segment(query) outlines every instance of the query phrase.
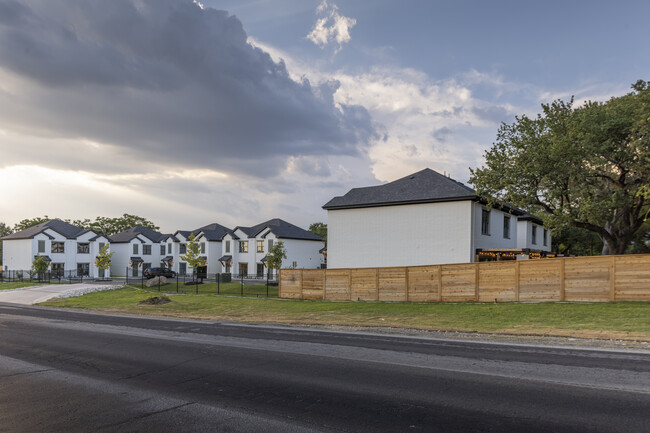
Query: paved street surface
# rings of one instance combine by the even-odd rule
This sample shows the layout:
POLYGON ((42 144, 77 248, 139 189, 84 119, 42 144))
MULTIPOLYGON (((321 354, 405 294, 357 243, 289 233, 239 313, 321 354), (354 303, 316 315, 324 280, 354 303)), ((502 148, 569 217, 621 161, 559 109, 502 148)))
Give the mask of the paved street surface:
POLYGON ((486 343, 207 322, 111 316, 5 304, 0 304, 0 432, 320 432, 650 432, 650 351, 613 351, 486 343))
POLYGON ((31 305, 46 301, 49 299, 68 293, 75 293, 79 292, 100 290, 122 284, 113 282, 104 284, 100 283, 57 284, 26 287, 13 290, 4 290, 0 291, 0 303, 13 303, 25 305, 31 305))

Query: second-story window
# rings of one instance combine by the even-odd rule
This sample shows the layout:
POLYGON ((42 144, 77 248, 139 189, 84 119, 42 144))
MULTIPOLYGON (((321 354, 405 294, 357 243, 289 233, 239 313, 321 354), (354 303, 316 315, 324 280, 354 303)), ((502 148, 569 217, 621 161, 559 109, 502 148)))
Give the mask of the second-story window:
POLYGON ((262 240, 257 240, 256 244, 257 248, 257 253, 263 253, 264 251, 264 241, 262 240))
POLYGON ((64 253, 64 242, 52 242, 51 247, 51 252, 54 253, 64 253))
POLYGON ((226 253, 230 253, 230 240, 226 240, 225 243, 225 251, 226 253))
POLYGON ((138 252, 139 250, 137 242, 136 244, 133 244, 133 254, 137 255, 138 254, 140 253, 138 252))
POLYGON ((482 209, 481 226, 481 234, 484 235, 489 235, 490 233, 490 211, 486 209, 482 209))
POLYGON ((200 251, 203 255, 205 252, 205 243, 200 243, 200 251))
POLYGON ((547 246, 547 231, 546 227, 543 231, 543 245, 546 246, 547 246))
POLYGON ((41 253, 45 253, 45 240, 38 240, 38 252, 41 253))
POLYGON ((537 227, 538 226, 534 225, 532 227, 532 244, 537 244, 537 227))
POLYGON ((239 252, 242 253, 248 253, 248 241, 240 241, 239 244, 239 252))
POLYGON ((273 239, 268 239, 268 250, 269 252, 272 248, 274 243, 273 239))
POLYGON ((77 246, 77 253, 80 254, 88 254, 89 252, 89 243, 78 243, 77 246))
POLYGON ((151 255, 152 251, 152 246, 150 245, 143 245, 143 255, 151 255))
POLYGON ((187 250, 187 248, 186 244, 182 244, 180 245, 180 249, 179 253, 182 254, 186 254, 187 250))
POLYGON ((173 244, 169 243, 167 245, 167 254, 171 254, 172 252, 172 245, 173 244))
POLYGON ((508 216, 504 215, 503 228, 503 237, 509 239, 510 237, 510 216, 508 216))
POLYGON ((160 255, 165 255, 166 248, 165 245, 161 245, 160 248, 160 255))

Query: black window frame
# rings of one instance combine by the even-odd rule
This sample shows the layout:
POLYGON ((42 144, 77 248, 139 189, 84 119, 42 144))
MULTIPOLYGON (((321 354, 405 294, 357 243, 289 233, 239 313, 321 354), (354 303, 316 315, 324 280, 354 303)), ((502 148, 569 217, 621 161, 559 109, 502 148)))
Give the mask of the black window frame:
POLYGON ((226 253, 230 253, 230 240, 226 240, 225 243, 225 251, 226 253))
POLYGON ((511 217, 508 215, 504 215, 503 230, 503 236, 506 240, 512 238, 510 237, 511 217))
POLYGON ((489 236, 490 234, 490 210, 484 208, 482 209, 481 218, 481 234, 489 236))
POLYGON ((142 247, 142 255, 152 255, 152 245, 150 244, 143 244, 142 247))
POLYGON ((53 241, 51 244, 51 253, 57 254, 60 253, 65 253, 65 242, 61 241, 53 241), (55 245, 56 247, 60 246, 61 247, 60 251, 58 251, 55 249, 55 245))
POLYGON ((259 253, 264 253, 264 240, 257 240, 256 243, 256 252, 259 253))
POLYGON ((239 241, 239 253, 248 253, 248 241, 239 241))
POLYGON ((532 226, 531 235, 531 241, 533 245, 537 245, 537 227, 534 223, 532 226))
POLYGON ((45 250, 46 244, 45 240, 38 240, 37 243, 37 247, 38 253, 45 253, 45 250), (42 249, 41 247, 42 245, 42 249))
POLYGON ((187 252, 187 245, 183 243, 181 245, 180 243, 179 253, 182 254, 186 254, 187 252))
POLYGON ((88 243, 81 242, 77 242, 77 254, 89 254, 90 252, 90 244, 88 243))

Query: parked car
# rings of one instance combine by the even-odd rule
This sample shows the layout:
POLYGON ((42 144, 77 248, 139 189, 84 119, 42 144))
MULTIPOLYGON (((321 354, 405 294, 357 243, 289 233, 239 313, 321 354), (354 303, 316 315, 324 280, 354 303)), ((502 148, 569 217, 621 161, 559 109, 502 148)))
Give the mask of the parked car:
POLYGON ((143 274, 148 280, 157 276, 163 276, 167 277, 176 278, 176 272, 170 269, 162 267, 151 267, 153 268, 148 268, 144 270, 143 274))

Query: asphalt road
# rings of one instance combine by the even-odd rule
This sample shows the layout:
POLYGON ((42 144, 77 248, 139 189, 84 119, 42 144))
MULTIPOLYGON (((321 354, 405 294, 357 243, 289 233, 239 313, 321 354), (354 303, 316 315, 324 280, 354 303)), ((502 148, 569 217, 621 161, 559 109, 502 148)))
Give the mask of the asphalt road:
POLYGON ((208 322, 110 316, 5 304, 0 304, 0 432, 310 432, 314 431, 397 432, 650 432, 650 351, 613 351, 485 343, 208 322))

